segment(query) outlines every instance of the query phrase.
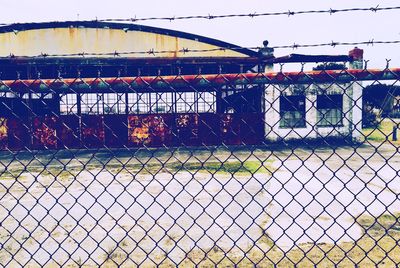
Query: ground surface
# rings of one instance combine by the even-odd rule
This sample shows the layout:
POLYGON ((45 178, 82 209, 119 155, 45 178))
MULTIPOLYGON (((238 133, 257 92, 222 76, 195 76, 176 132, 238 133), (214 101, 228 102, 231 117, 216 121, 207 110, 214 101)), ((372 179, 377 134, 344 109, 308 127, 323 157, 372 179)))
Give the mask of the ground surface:
POLYGON ((173 267, 177 263, 186 266, 197 264, 212 266, 216 263, 226 266, 237 264, 244 266, 259 262, 262 267, 277 263, 285 267, 301 262, 305 267, 312 266, 312 262, 329 267, 333 262, 351 266, 358 263, 373 267, 380 261, 383 266, 391 267, 399 261, 400 252, 395 246, 399 240, 400 184, 400 156, 398 147, 395 143, 367 140, 363 145, 351 146, 307 148, 263 148, 196 150, 192 149, 119 151, 111 153, 107 151, 84 151, 45 153, 2 154, 0 158, 2 174, 0 180, 0 263, 12 266, 57 266, 62 264, 74 266, 116 266, 120 264, 127 267, 134 265, 153 266, 160 264, 173 267), (367 259, 363 251, 369 251, 367 259), (382 224, 374 221, 377 217, 382 224))

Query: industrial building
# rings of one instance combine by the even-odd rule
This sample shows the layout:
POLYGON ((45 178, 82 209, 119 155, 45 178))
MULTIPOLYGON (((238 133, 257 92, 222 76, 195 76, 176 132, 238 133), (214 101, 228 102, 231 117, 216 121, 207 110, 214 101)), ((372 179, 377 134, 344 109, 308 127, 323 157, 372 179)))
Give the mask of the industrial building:
POLYGON ((182 32, 132 24, 79 21, 6 25, 0 28, 0 148, 9 150, 34 149, 160 146, 175 146, 259 144, 294 138, 314 138, 331 136, 357 138, 357 127, 361 117, 361 105, 356 104, 361 95, 361 87, 354 84, 330 85, 268 85, 252 84, 237 86, 214 86, 195 88, 189 84, 185 87, 166 87, 161 89, 151 84, 140 87, 134 86, 143 82, 142 77, 151 77, 218 74, 236 74, 269 70, 277 63, 292 62, 351 62, 350 67, 359 69, 363 50, 355 49, 347 56, 316 56, 294 55, 276 58, 268 47, 255 51, 217 40, 182 32), (131 77, 130 84, 118 80, 123 77, 131 77), (106 83, 104 78, 115 78, 115 83, 106 83))

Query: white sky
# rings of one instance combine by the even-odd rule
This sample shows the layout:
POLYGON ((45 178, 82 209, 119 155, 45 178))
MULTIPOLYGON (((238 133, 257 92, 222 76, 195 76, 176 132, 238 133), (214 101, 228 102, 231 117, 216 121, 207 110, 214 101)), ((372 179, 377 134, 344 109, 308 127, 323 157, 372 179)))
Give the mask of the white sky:
MULTIPOLYGON (((352 42, 375 40, 400 40, 400 30, 398 26, 400 15, 399 11, 361 12, 353 12, 336 14, 304 15, 252 18, 243 18, 207 20, 162 21, 140 22, 142 24, 184 31, 222 40, 241 46, 261 46, 263 40, 268 39, 271 45, 326 43, 331 41, 352 42)), ((294 11, 316 9, 363 7, 375 7, 400 6, 400 1, 392 0, 301 0, 282 0, 278 1, 264 0, 171 0, 149 0, 145 1, 131 0, 111 0, 106 1, 84 0, 70 0, 66 1, 46 0, 0 0, 1 23, 76 20, 112 18, 121 18, 159 16, 197 15, 241 13, 258 13, 276 11, 294 11)), ((365 59, 370 60, 368 67, 385 68, 386 59, 392 59, 391 67, 400 67, 399 45, 389 45, 359 46, 365 50, 365 59)), ((276 56, 286 55, 291 53, 314 54, 346 54, 351 47, 291 49, 280 49, 275 52, 276 56)))

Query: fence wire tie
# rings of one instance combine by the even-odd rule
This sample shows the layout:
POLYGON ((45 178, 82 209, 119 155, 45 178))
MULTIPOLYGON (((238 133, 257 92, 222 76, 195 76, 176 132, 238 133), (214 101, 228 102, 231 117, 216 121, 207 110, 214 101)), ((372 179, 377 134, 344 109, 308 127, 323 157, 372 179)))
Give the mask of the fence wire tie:
POLYGON ((369 60, 364 60, 364 69, 367 69, 367 65, 368 67, 369 60))
POLYGON ((391 59, 386 59, 386 69, 389 69, 391 59))

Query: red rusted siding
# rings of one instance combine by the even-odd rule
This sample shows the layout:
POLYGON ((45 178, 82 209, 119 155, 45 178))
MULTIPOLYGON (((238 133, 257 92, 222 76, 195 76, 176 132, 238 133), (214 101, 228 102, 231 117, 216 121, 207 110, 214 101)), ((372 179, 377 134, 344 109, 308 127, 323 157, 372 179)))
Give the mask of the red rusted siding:
POLYGON ((172 141, 172 115, 132 115, 128 117, 128 145, 133 146, 160 146, 164 144, 169 145, 172 141))
POLYGON ((86 115, 81 117, 81 139, 82 141, 84 146, 88 148, 95 148, 104 147, 105 138, 104 123, 103 116, 90 115, 86 115))
POLYGON ((205 114, 200 114, 199 117, 199 126, 198 131, 199 135, 200 143, 206 145, 217 145, 221 143, 220 132, 220 115, 218 114, 207 113, 205 114))
POLYGON ((176 118, 176 134, 178 146, 179 145, 183 144, 188 146, 197 145, 199 144, 198 134, 199 136, 199 115, 197 114, 179 114, 176 118))
POLYGON ((178 146, 218 145, 223 143, 227 145, 252 144, 260 144, 264 139, 264 123, 262 114, 217 114, 205 113, 203 114, 165 114, 143 115, 109 115, 105 116, 89 115, 80 116, 73 115, 51 116, 44 116, 33 118, 30 123, 28 119, 23 121, 12 117, 0 117, 0 150, 18 150, 27 148, 40 150, 62 148, 100 148, 106 146, 112 148, 149 146, 147 147, 178 146))
POLYGON ((109 116, 104 116, 104 125, 105 139, 105 143, 107 147, 112 147, 119 148, 127 145, 128 137, 128 130, 127 132, 128 127, 127 116, 123 115, 107 115, 109 116))
POLYGON ((7 148, 11 150, 19 150, 27 148, 29 148, 31 143, 30 135, 29 133, 30 129, 30 125, 28 122, 13 118, 8 118, 6 123, 7 127, 7 148))
POLYGON ((80 140, 80 120, 77 116, 73 115, 64 115, 66 116, 61 116, 59 117, 60 123, 60 130, 57 134, 57 135, 59 139, 59 147, 61 148, 65 147, 66 148, 78 148, 82 146, 80 140))
POLYGON ((58 125, 58 121, 57 117, 53 116, 45 116, 43 117, 37 117, 33 119, 32 131, 33 133, 32 137, 33 139, 33 145, 32 143, 34 149, 53 149, 57 148, 57 139, 58 125))

